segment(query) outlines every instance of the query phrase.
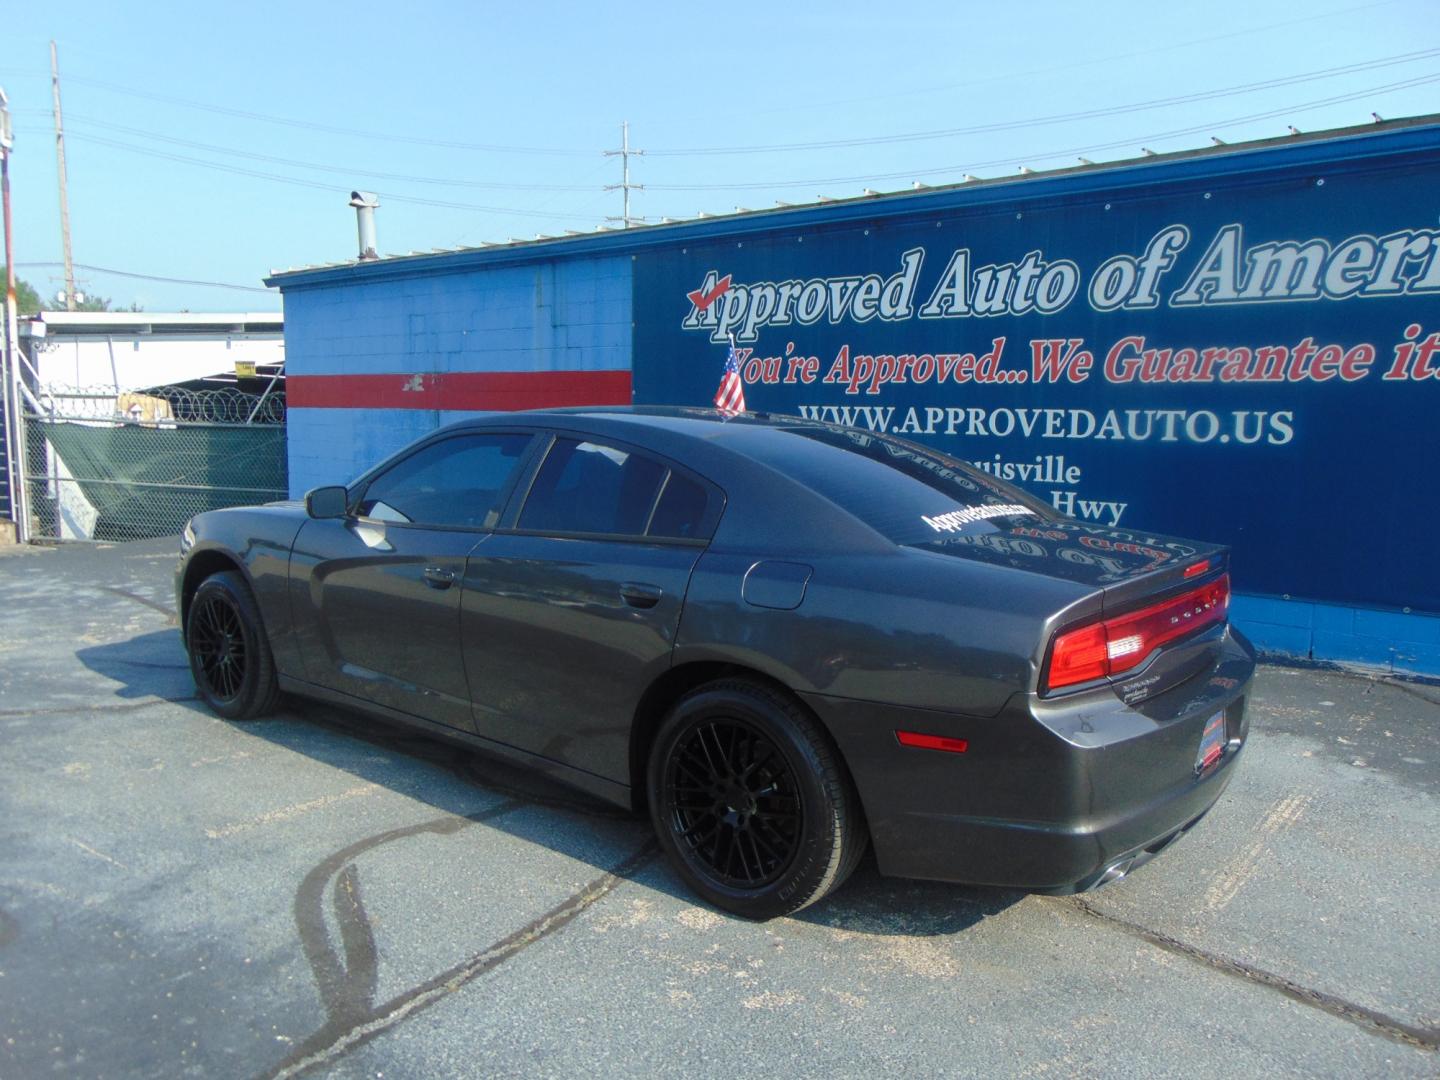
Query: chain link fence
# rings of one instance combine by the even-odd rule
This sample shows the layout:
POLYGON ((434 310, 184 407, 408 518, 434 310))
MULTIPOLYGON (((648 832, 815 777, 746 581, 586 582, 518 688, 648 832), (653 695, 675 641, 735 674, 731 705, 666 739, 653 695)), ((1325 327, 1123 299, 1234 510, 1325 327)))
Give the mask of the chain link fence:
POLYGON ((81 388, 51 385, 34 395, 43 415, 58 419, 81 421, 229 424, 248 425, 283 425, 285 421, 285 396, 283 390, 259 395, 242 392, 235 387, 197 388, 186 386, 170 386, 118 393, 112 388, 81 388))
POLYGON ((0 522, 8 521, 13 522, 17 519, 17 509, 11 489, 17 484, 16 476, 11 470, 11 431, 13 427, 11 399, 12 390, 8 374, 4 369, 4 357, 0 354, 0 379, 5 381, 0 388, 0 522))
POLYGON ((25 413, 25 481, 28 493, 31 534, 36 539, 122 541, 177 534, 191 516, 210 509, 284 499, 288 493, 284 392, 255 395, 233 388, 165 387, 118 393, 112 390, 48 386, 33 392, 25 413))

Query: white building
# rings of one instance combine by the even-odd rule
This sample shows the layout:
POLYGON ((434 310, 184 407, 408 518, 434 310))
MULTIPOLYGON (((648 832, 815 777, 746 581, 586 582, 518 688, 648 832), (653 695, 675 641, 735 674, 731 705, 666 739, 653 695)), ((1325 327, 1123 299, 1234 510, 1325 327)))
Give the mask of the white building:
POLYGON ((238 364, 252 364, 267 376, 284 363, 283 315, 279 313, 232 313, 45 312, 20 324, 21 343, 34 366, 38 382, 46 386, 125 391, 200 381, 234 382, 238 364))
MULTIPOLYGON (((43 312, 19 324, 22 359, 21 391, 33 411, 55 421, 70 421, 69 427, 108 429, 127 419, 153 429, 148 445, 150 455, 180 454, 185 441, 175 438, 175 420, 246 424, 268 400, 273 411, 284 390, 283 316, 278 313, 234 313, 70 312, 43 312)), ((95 476, 85 471, 83 452, 66 462, 47 434, 43 463, 32 457, 30 480, 44 482, 31 488, 32 535, 72 539, 94 539, 101 512, 90 496, 126 481, 141 491, 164 486, 117 475, 95 476)), ((180 526, 166 517, 157 525, 145 499, 133 498, 129 509, 136 520, 112 522, 114 528, 174 530, 180 526)), ((235 501, 255 501, 249 492, 235 501)))

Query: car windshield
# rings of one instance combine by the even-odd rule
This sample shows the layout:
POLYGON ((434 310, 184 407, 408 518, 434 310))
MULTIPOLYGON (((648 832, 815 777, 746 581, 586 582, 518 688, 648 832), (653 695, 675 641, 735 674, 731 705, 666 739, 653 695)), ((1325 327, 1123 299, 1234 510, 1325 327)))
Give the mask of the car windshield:
POLYGON ((1052 521, 1058 516, 1043 501, 956 459, 898 440, 844 428, 815 425, 774 427, 783 440, 763 440, 777 452, 772 464, 857 517, 892 542, 912 546, 942 544, 950 539, 1004 531, 1037 517, 1052 521), (794 440, 805 440, 800 450, 794 440))

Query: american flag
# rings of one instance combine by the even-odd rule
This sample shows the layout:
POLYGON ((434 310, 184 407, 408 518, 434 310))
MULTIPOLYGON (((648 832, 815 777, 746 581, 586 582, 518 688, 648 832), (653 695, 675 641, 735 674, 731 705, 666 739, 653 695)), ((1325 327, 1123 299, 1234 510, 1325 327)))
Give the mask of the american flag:
POLYGON ((746 411, 743 387, 734 340, 732 336, 720 383, 714 398, 714 403, 717 409, 729 415, 737 415, 746 411))

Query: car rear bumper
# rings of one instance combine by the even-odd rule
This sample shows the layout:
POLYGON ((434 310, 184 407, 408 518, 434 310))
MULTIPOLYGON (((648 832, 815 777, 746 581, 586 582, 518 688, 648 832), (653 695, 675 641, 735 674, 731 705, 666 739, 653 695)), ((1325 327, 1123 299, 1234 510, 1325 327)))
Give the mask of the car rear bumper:
POLYGON ((1230 781, 1248 735, 1246 704, 1254 668, 1254 651, 1242 637, 1230 629, 1210 666, 1183 683, 1136 706, 1125 705, 1108 687, 1051 703, 1030 695, 1015 695, 997 717, 984 718, 816 696, 807 698, 833 734, 858 786, 882 874, 1057 892, 1082 891, 1125 874, 1173 843, 1211 808, 1230 781), (1220 712, 1225 718, 1225 751, 1220 760, 1197 772, 1196 761, 1205 725, 1220 712), (966 741, 963 754, 900 746, 896 734, 900 729, 966 741))

